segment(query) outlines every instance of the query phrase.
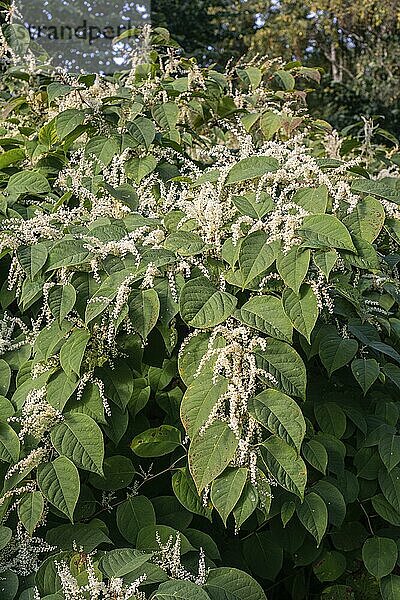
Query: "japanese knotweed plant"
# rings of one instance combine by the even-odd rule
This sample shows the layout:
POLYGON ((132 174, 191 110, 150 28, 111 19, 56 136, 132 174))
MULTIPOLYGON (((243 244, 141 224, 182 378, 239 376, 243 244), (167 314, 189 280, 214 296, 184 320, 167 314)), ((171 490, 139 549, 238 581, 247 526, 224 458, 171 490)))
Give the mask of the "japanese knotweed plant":
POLYGON ((398 545, 400 526, 400 438, 398 434, 400 373, 399 297, 400 185, 395 176, 371 177, 362 151, 347 161, 315 151, 315 137, 325 124, 312 122, 304 106, 304 78, 317 78, 318 72, 273 60, 241 65, 224 73, 199 69, 195 62, 180 56, 165 30, 143 31, 146 51, 133 56, 132 70, 111 77, 72 76, 30 59, 26 66, 16 53, 16 25, 3 27, 2 123, 0 137, 0 254, 1 258, 0 383, 0 597, 7 599, 134 599, 247 600, 321 598, 399 598, 398 545))

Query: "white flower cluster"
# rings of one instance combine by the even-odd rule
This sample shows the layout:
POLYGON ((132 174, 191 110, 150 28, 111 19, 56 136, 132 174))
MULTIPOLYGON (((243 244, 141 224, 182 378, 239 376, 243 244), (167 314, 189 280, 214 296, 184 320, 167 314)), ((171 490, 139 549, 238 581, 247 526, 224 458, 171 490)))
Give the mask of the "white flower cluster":
POLYGON ((199 555, 198 574, 194 575, 187 570, 181 563, 181 541, 179 532, 175 538, 171 535, 164 545, 157 531, 156 533, 156 539, 159 546, 159 550, 153 559, 153 562, 162 568, 168 575, 174 579, 178 579, 190 581, 200 586, 205 584, 208 576, 208 570, 205 563, 205 555, 203 549, 200 547, 199 555))
POLYGON ((129 585, 125 585, 121 578, 112 578, 108 581, 100 581, 97 575, 93 563, 91 554, 85 556, 85 564, 88 580, 88 584, 80 586, 78 582, 71 572, 68 566, 64 561, 56 562, 57 573, 60 579, 63 596, 65 600, 145 600, 145 594, 139 591, 139 587, 146 579, 146 575, 142 575, 129 585))
POLYGON ((63 418, 62 413, 50 405, 46 399, 46 385, 38 389, 31 390, 28 394, 22 408, 20 417, 11 417, 7 420, 21 423, 21 428, 18 436, 22 441, 28 434, 41 441, 44 434, 50 431, 54 425, 60 422, 63 418))
POLYGON ((17 575, 26 576, 32 573, 36 572, 41 562, 41 554, 54 551, 56 548, 48 544, 42 539, 38 537, 32 537, 26 532, 21 524, 18 524, 14 535, 10 541, 0 554, 0 574, 7 570, 13 570, 17 575))

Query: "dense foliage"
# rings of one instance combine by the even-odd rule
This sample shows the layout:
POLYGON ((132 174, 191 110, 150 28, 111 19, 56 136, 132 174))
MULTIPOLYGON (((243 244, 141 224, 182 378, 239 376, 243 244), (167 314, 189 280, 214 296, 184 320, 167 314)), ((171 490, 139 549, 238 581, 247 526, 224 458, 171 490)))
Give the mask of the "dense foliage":
POLYGON ((261 61, 220 72, 200 69, 194 61, 178 56, 166 30, 144 31, 141 49, 128 72, 110 78, 88 75, 76 77, 37 64, 17 26, 3 26, 3 58, 8 64, 1 87, 0 222, 1 289, 0 354, 0 548, 0 597, 25 600, 163 599, 223 600, 399 598, 400 452, 398 391, 400 387, 399 253, 400 233, 398 155, 352 138, 342 140, 323 122, 314 122, 304 109, 307 81, 318 79, 318 73, 297 63, 261 61))

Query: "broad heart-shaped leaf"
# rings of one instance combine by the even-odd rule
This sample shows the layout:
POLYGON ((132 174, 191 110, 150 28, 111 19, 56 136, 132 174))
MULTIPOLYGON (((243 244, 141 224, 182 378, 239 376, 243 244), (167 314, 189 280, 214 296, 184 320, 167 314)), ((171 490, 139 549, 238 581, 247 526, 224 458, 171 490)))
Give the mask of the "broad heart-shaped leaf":
POLYGON ((321 473, 325 474, 328 463, 328 456, 327 452, 325 448, 321 443, 314 439, 312 439, 303 444, 302 451, 305 460, 321 473))
POLYGON ((327 214, 306 216, 303 220, 302 226, 297 232, 303 237, 305 247, 318 248, 334 248, 348 250, 352 252, 356 252, 350 233, 343 224, 335 216, 327 214))
POLYGON ((157 292, 151 288, 150 289, 134 291, 130 296, 129 307, 129 314, 134 330, 141 336, 142 340, 146 340, 150 332, 156 324, 159 316, 160 308, 160 303, 157 292))
POLYGON ((391 506, 400 514, 400 467, 396 466, 389 473, 384 469, 380 469, 378 476, 379 484, 383 494, 391 506))
POLYGON ((85 154, 89 159, 94 156, 100 161, 99 169, 103 170, 105 166, 109 165, 112 159, 119 151, 119 147, 117 139, 110 136, 95 136, 90 138, 85 147, 85 154))
POLYGON ((0 460, 9 463, 17 463, 19 458, 20 450, 20 443, 19 439, 17 435, 10 425, 4 422, 0 422, 0 460))
POLYGON ((260 177, 269 172, 276 172, 280 166, 276 158, 264 156, 252 156, 247 158, 242 159, 231 168, 225 182, 225 186, 260 177))
POLYGON ((128 129, 135 146, 143 145, 148 149, 154 139, 155 135, 155 127, 152 121, 145 117, 137 117, 133 122, 129 124, 128 129))
POLYGON ((276 241, 272 242, 269 241, 269 237, 264 231, 256 231, 247 236, 244 240, 241 245, 239 256, 239 261, 240 269, 244 277, 244 286, 248 285, 253 279, 266 271, 272 264, 276 258, 279 245, 276 241))
POLYGON ((174 102, 164 102, 166 103, 158 104, 154 105, 152 109, 152 114, 157 122, 163 129, 170 130, 175 128, 178 119, 179 113, 179 109, 178 105, 174 102))
POLYGON ((84 110, 73 109, 69 109, 62 112, 57 116, 56 121, 56 126, 57 134, 60 140, 62 140, 68 136, 77 127, 83 123, 85 116, 84 110))
POLYGON ((378 446, 380 456, 382 461, 386 467, 389 472, 400 463, 400 436, 392 434, 393 433, 384 432, 380 438, 378 446))
POLYGON ((292 201, 302 207, 310 214, 325 213, 327 207, 328 197, 328 189, 324 184, 316 188, 304 188, 297 190, 293 196, 292 201))
POLYGON ((172 487, 175 494, 180 503, 190 512, 203 516, 211 520, 211 508, 203 505, 202 499, 197 490, 189 471, 186 467, 176 471, 172 477, 172 487))
POLYGON ((192 256, 200 253, 204 249, 205 243, 199 235, 188 231, 177 231, 171 233, 164 242, 164 246, 166 249, 171 250, 183 256, 192 256))
POLYGON ((320 478, 312 488, 312 491, 319 495, 325 502, 328 512, 328 522, 337 527, 341 527, 346 515, 346 503, 342 493, 332 482, 320 478))
POLYGON ((154 509, 149 499, 144 496, 132 496, 118 506, 116 517, 118 529, 123 537, 129 542, 133 544, 136 544, 138 534, 141 529, 150 525, 155 525, 156 521, 154 509))
POLYGON ((0 358, 0 394, 4 396, 6 395, 9 389, 11 381, 11 369, 8 363, 4 360, 0 358))
POLYGON ((53 316, 61 323, 75 305, 76 297, 76 292, 74 287, 70 284, 64 285, 56 285, 50 288, 48 296, 48 305, 53 316))
POLYGON ((23 495, 18 505, 18 515, 21 522, 31 537, 42 516, 44 508, 44 502, 42 493, 38 490, 33 492, 28 492, 23 495))
POLYGON ((296 330, 304 336, 310 344, 310 338, 319 314, 317 299, 310 285, 303 284, 298 293, 295 292, 289 288, 285 288, 282 298, 283 307, 285 312, 296 330))
POLYGON ((181 441, 181 434, 179 430, 169 425, 161 425, 160 427, 149 429, 136 436, 131 443, 131 448, 136 455, 142 457, 158 457, 170 453, 180 445, 181 441))
POLYGON ((398 556, 398 550, 396 542, 392 539, 384 537, 380 537, 376 536, 368 539, 365 542, 362 549, 362 556, 365 567, 374 577, 380 578, 384 577, 392 572, 396 564, 398 556))
POLYGON ((356 354, 358 349, 358 342, 354 339, 348 339, 340 337, 337 333, 329 333, 323 337, 320 343, 319 352, 321 360, 330 377, 334 372, 350 362, 356 354))
POLYGON ((232 201, 241 214, 250 216, 254 219, 259 220, 263 218, 267 213, 273 209, 274 205, 273 201, 270 195, 266 194, 265 192, 261 192, 258 197, 254 191, 241 196, 233 196, 232 201))
POLYGON ((276 436, 272 436, 261 445, 261 452, 264 463, 268 470, 276 480, 279 485, 303 499, 305 487, 307 479, 307 470, 304 462, 295 450, 284 441, 276 436))
POLYGON ((270 295, 255 296, 245 303, 237 314, 238 318, 247 325, 278 339, 285 341, 291 341, 293 329, 290 320, 283 309, 281 301, 277 297, 270 295))
POLYGON ((313 260, 315 264, 318 268, 325 276, 328 281, 331 270, 335 265, 337 261, 338 257, 338 253, 334 250, 321 250, 315 252, 313 256, 313 260))
POLYGON ((301 285, 305 278, 308 271, 310 259, 310 250, 302 248, 299 246, 293 246, 287 253, 279 252, 276 261, 277 270, 286 285, 296 293, 298 293, 301 285))
MULTIPOLYGON (((240 529, 241 525, 251 516, 256 509, 258 505, 259 501, 259 495, 257 489, 248 481, 247 481, 242 492, 241 496, 233 510, 234 519, 235 519, 236 528, 240 529)), ((262 473, 260 470, 258 474, 262 473)))
POLYGON ((302 413, 297 403, 288 396, 277 390, 270 389, 262 392, 255 397, 250 399, 248 403, 248 409, 250 413, 254 418, 271 432, 275 434, 287 443, 292 446, 299 452, 306 430, 306 424, 302 413))
POLYGON ((232 431, 226 423, 221 421, 214 421, 204 432, 198 433, 192 439, 189 450, 188 458, 190 471, 198 491, 200 492, 223 472, 233 458, 238 445, 238 440, 232 431))
POLYGON ((212 410, 222 395, 226 393, 228 385, 228 381, 225 377, 220 377, 214 382, 212 373, 204 373, 194 379, 187 389, 182 399, 180 410, 181 420, 189 437, 193 438, 194 436, 206 422, 212 410))
POLYGON ((380 588, 383 600, 397 600, 400 596, 400 576, 396 575, 390 575, 382 579, 380 583, 380 588))
POLYGON ((328 513, 326 505, 320 496, 313 492, 311 492, 305 496, 303 503, 299 505, 296 509, 297 514, 300 521, 304 526, 313 536, 317 542, 317 546, 319 546, 326 531, 328 523, 328 513))
POLYGON ((366 198, 358 202, 350 214, 344 218, 343 222, 351 233, 364 240, 364 241, 372 243, 378 236, 383 226, 385 219, 385 212, 381 202, 372 197, 366 197, 366 198))
POLYGON ((386 182, 377 180, 365 179, 357 179, 352 182, 351 190, 357 193, 359 192, 367 194, 372 194, 374 195, 396 203, 400 203, 400 193, 398 189, 394 187, 389 186, 386 182))
POLYGON ((281 127, 283 123, 283 118, 282 116, 271 111, 266 111, 262 116, 260 120, 260 126, 266 140, 270 140, 273 136, 281 127))
POLYGON ((268 339, 266 349, 256 352, 256 358, 258 367, 273 375, 277 382, 277 388, 291 396, 296 396, 305 399, 307 382, 305 365, 297 352, 289 345, 279 340, 268 339))
POLYGON ((351 364, 351 369, 354 376, 356 380, 359 384, 365 395, 369 389, 373 384, 379 376, 380 368, 378 362, 374 359, 369 359, 361 358, 359 359, 354 359, 351 364))
POLYGON ((79 376, 81 365, 87 344, 88 344, 90 337, 89 331, 82 329, 75 329, 68 338, 61 348, 60 355, 60 364, 67 376, 71 376, 74 372, 79 376))
POLYGON ((183 286, 180 297, 180 310, 183 320, 189 325, 196 328, 203 329, 211 328, 226 320, 233 312, 237 303, 237 299, 230 294, 216 289, 207 277, 201 276, 194 279, 190 280, 183 286))
POLYGON ((51 440, 53 445, 60 455, 68 456, 79 468, 102 475, 103 471, 104 445, 103 435, 97 423, 88 415, 74 412, 65 414, 63 421, 55 426, 51 433, 51 440))
POLYGON ((248 574, 235 568, 229 567, 219 567, 221 568, 211 569, 208 576, 207 581, 204 587, 208 594, 211 600, 267 600, 266 596, 260 585, 248 574))
POLYGON ((189 600, 210 600, 208 594, 199 586, 194 583, 184 580, 171 580, 161 583, 154 597, 155 600, 189 600))
POLYGON ((79 497, 80 489, 80 480, 78 471, 75 465, 65 456, 61 456, 51 462, 41 465, 38 469, 38 484, 42 493, 49 502, 68 517, 72 523, 74 510, 79 497))
POLYGON ((108 577, 113 578, 122 577, 141 567, 150 560, 153 554, 144 554, 137 550, 129 548, 119 548, 121 549, 110 550, 102 555, 100 564, 101 566, 101 570, 105 572, 108 577))
POLYGON ((263 579, 274 580, 282 568, 283 560, 283 550, 282 546, 278 545, 269 531, 257 531, 245 537, 242 546, 244 558, 252 573, 263 579))
POLYGON ((125 170, 128 176, 132 178, 139 185, 142 179, 148 175, 153 172, 157 165, 157 159, 151 154, 148 155, 141 157, 136 157, 129 160, 127 162, 125 165, 125 170))
POLYGON ((332 435, 337 438, 341 438, 344 434, 346 429, 346 416, 342 408, 336 402, 319 402, 314 404, 314 413, 318 424, 323 432, 332 435))
POLYGON ((17 250, 17 255, 18 261, 30 279, 33 279, 37 273, 41 270, 47 260, 48 252, 46 245, 43 242, 29 246, 20 246, 17 250))
POLYGON ((49 183, 43 174, 32 170, 23 170, 11 175, 6 188, 8 193, 12 195, 33 194, 41 195, 49 193, 51 190, 49 183))
POLYGON ((247 468, 228 468, 216 479, 213 482, 211 488, 211 500, 213 505, 221 517, 225 526, 228 517, 237 503, 242 493, 247 477, 247 468))

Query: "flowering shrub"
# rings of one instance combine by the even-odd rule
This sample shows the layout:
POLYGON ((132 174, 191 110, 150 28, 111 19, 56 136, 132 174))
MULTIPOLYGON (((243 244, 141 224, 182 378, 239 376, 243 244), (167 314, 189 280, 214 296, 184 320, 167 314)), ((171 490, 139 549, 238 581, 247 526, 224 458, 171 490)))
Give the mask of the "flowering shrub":
POLYGON ((264 600, 268 598, 399 598, 397 539, 400 525, 400 437, 396 434, 399 415, 400 361, 399 279, 400 195, 395 154, 387 152, 372 160, 364 147, 352 145, 349 156, 326 124, 311 121, 303 105, 308 78, 318 78, 318 72, 273 61, 239 65, 223 73, 199 69, 194 61, 179 57, 165 30, 145 31, 141 52, 134 56, 131 71, 111 77, 84 75, 75 77, 36 63, 33 52, 24 47, 25 64, 17 52, 22 43, 13 24, 3 27, 3 55, 8 67, 3 74, 0 173, 1 320, 0 325, 0 516, 0 597, 41 600, 122 599, 264 600))

